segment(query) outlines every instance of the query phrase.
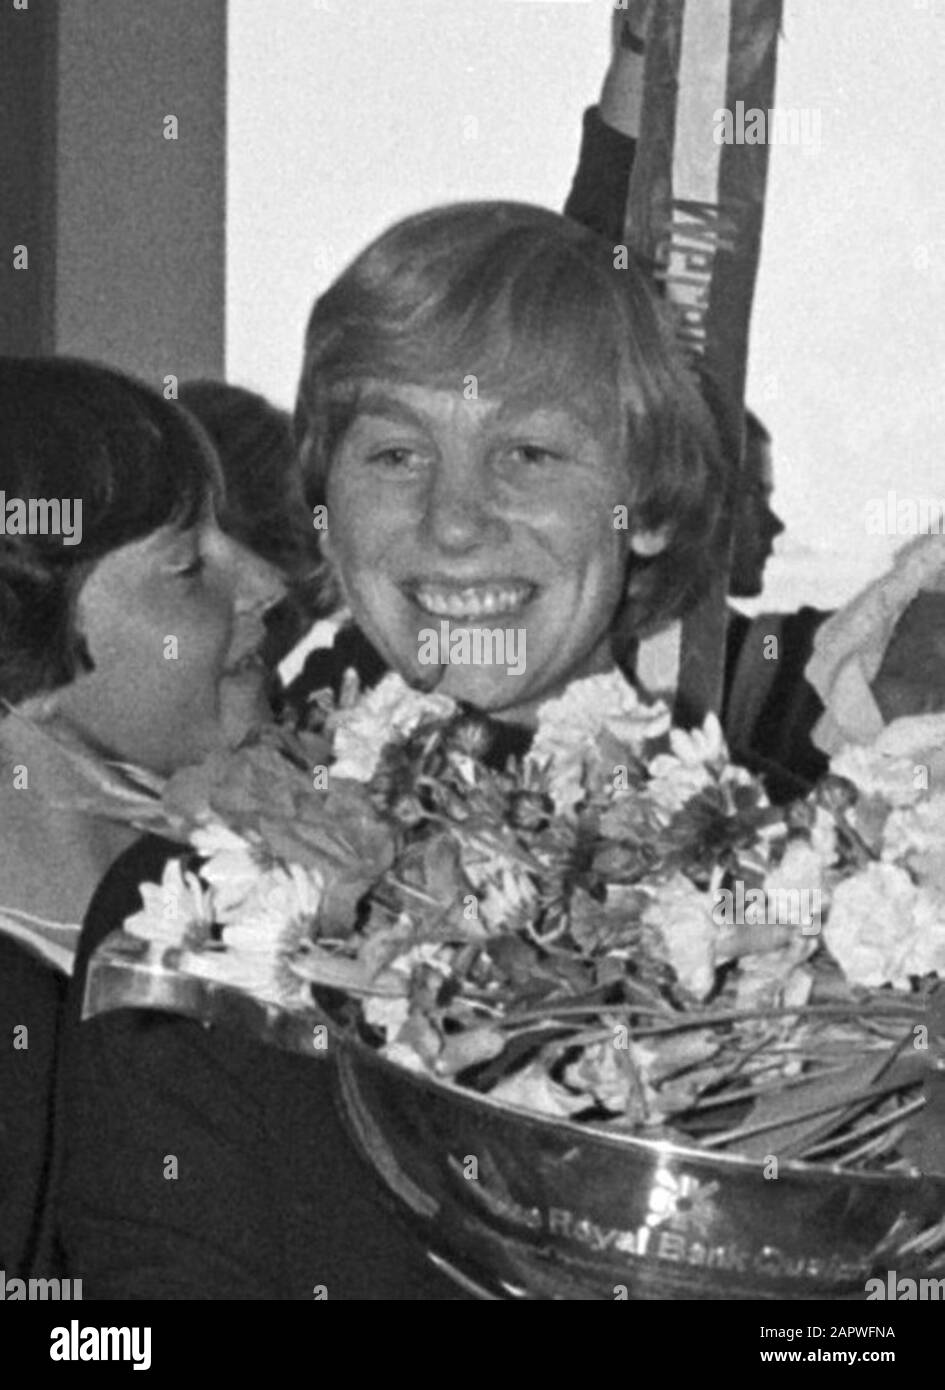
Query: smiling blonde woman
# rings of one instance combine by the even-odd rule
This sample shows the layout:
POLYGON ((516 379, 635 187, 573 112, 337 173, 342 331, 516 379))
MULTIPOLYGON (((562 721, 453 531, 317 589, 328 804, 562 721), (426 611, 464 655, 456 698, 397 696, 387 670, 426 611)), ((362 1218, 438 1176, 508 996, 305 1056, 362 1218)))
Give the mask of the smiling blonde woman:
POLYGON ((527 633, 527 669, 513 678, 497 664, 446 665, 438 689, 504 718, 530 723, 538 701, 556 694, 568 681, 612 668, 615 630, 626 640, 660 627, 686 608, 705 586, 720 489, 714 430, 699 385, 678 357, 669 325, 643 268, 594 233, 551 211, 521 203, 478 203, 440 207, 399 222, 364 251, 315 305, 310 319, 296 416, 309 504, 327 506, 326 578, 376 652, 409 682, 429 683, 418 656, 418 632, 445 618, 454 626, 504 628, 527 633))

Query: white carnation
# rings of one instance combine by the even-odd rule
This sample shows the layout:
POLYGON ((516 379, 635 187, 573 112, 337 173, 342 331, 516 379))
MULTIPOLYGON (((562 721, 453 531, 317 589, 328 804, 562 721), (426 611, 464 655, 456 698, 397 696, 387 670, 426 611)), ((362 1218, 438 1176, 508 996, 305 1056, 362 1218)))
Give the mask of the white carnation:
POLYGON ((814 846, 799 838, 789 842, 779 863, 767 871, 764 882, 764 888, 771 902, 771 895, 789 895, 787 902, 796 902, 803 908, 808 908, 813 912, 819 907, 824 887, 824 871, 826 866, 821 854, 814 846))
POLYGON ((848 744, 831 758, 831 771, 852 781, 863 794, 879 796, 894 806, 911 806, 926 795, 928 787, 945 774, 945 714, 902 717, 885 727, 871 745, 848 744))
POLYGON ((660 888, 654 901, 643 913, 643 923, 656 927, 661 935, 668 961, 684 989, 699 999, 705 999, 711 992, 715 982, 716 958, 716 943, 719 937, 719 929, 712 916, 713 894, 699 890, 682 873, 677 873, 660 888))
POLYGON ((915 856, 945 855, 945 796, 939 795, 913 805, 896 809, 888 817, 883 830, 882 851, 884 859, 903 862, 915 856))
POLYGON ((406 996, 395 998, 387 998, 375 996, 368 996, 362 1000, 361 1007, 365 1022, 369 1025, 383 1032, 385 1039, 389 1041, 395 1039, 409 1017, 410 1005, 406 996))
POLYGON ((549 766, 549 791, 559 811, 567 813, 582 799, 588 761, 598 755, 597 744, 603 734, 608 733, 619 743, 636 752, 666 732, 670 723, 670 712, 664 703, 645 704, 622 675, 615 671, 572 682, 561 696, 541 705, 538 712, 538 725, 528 758, 534 766, 549 766))
POLYGON ((945 895, 927 891, 920 887, 917 896, 915 915, 916 936, 912 961, 914 973, 921 976, 932 972, 945 978, 945 895))
POLYGON ((910 975, 924 973, 927 950, 921 937, 928 928, 927 912, 908 873, 899 867, 885 863, 871 863, 858 874, 841 882, 835 887, 824 935, 825 944, 852 984, 875 988, 888 984, 907 989, 910 975))
POLYGON ((372 690, 368 692, 352 707, 334 712, 327 727, 334 732, 334 760, 332 771, 333 776, 364 782, 369 781, 377 767, 384 747, 393 740, 408 737, 425 717, 447 718, 455 712, 457 704, 449 697, 415 691, 397 674, 389 674, 372 690))

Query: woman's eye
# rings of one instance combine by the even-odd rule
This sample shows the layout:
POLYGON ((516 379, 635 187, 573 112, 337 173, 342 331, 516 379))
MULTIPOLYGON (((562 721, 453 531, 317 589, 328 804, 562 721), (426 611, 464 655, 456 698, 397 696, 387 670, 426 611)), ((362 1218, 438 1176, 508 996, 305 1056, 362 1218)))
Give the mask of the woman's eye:
POLYGON ((205 567, 205 562, 203 558, 199 556, 193 559, 187 566, 176 571, 178 577, 185 577, 189 578, 194 577, 201 573, 205 567))
POLYGON ((416 465, 422 460, 419 451, 408 446, 392 446, 386 448, 375 450, 368 455, 368 461, 387 469, 396 470, 406 469, 416 465))
POLYGON ((514 462, 537 466, 545 465, 557 461, 562 457, 560 453, 538 444, 522 444, 514 447, 510 452, 511 457, 514 462))

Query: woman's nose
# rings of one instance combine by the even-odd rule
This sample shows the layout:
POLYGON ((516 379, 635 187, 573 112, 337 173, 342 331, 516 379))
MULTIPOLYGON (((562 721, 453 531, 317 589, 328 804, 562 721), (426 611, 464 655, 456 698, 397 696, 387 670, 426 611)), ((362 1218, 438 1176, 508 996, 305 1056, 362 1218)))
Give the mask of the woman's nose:
POLYGON ((461 461, 457 464, 436 468, 426 500, 424 523, 427 538, 443 551, 464 551, 474 549, 498 539, 506 524, 495 504, 485 468, 461 461))

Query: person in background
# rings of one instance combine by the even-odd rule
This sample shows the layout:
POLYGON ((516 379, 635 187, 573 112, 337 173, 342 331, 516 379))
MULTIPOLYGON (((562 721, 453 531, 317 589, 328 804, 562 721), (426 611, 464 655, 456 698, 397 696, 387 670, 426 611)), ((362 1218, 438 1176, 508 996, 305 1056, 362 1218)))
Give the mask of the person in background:
POLYGON ((220 381, 199 379, 181 385, 178 402, 199 422, 215 449, 224 473, 226 498, 219 524, 228 534, 282 572, 289 587, 286 597, 266 618, 267 636, 260 655, 271 672, 317 617, 315 599, 310 584, 317 553, 302 490, 290 415, 255 392, 220 381))
MULTIPOLYGON (((758 757, 785 769, 808 784, 814 782, 827 771, 827 759, 812 740, 812 730, 824 711, 819 696, 804 674, 816 633, 829 612, 806 605, 791 613, 763 613, 751 619, 729 604, 724 688, 721 720, 729 747, 742 761, 758 757)), ((731 599, 754 599, 762 594, 765 568, 777 536, 784 532, 784 524, 771 507, 773 484, 770 434, 754 412, 746 411, 743 474, 734 517, 729 592, 731 599)))

